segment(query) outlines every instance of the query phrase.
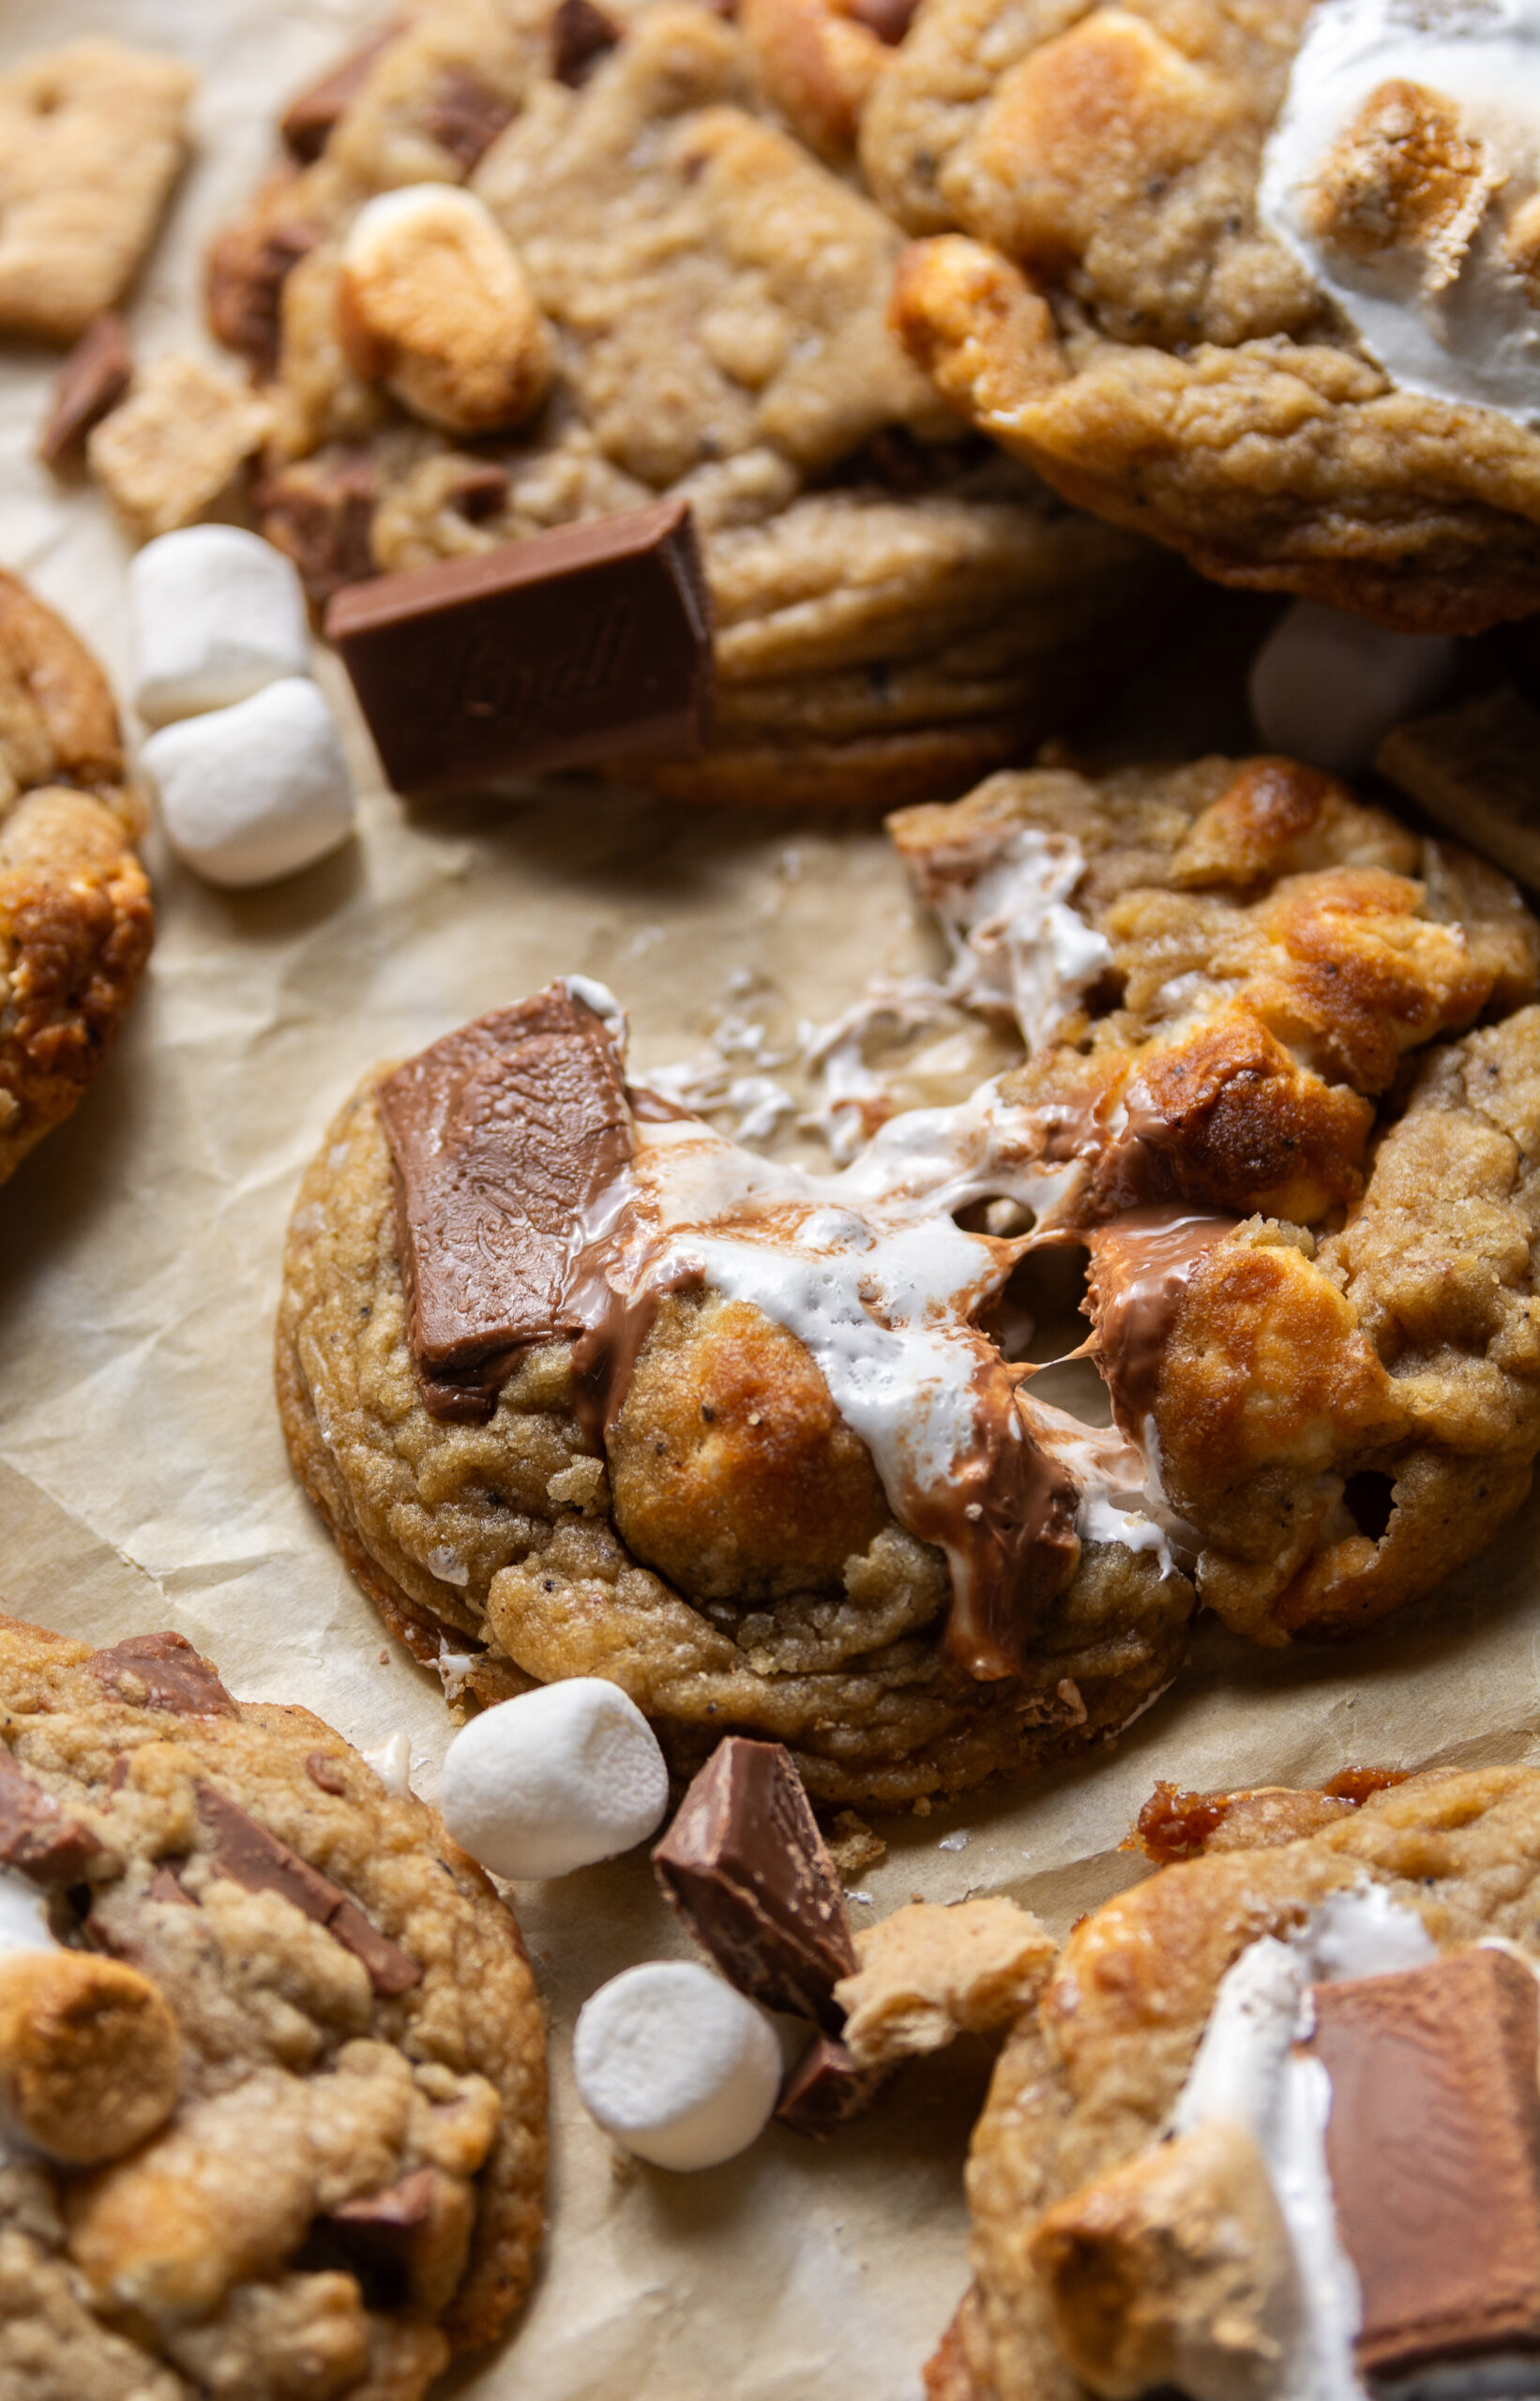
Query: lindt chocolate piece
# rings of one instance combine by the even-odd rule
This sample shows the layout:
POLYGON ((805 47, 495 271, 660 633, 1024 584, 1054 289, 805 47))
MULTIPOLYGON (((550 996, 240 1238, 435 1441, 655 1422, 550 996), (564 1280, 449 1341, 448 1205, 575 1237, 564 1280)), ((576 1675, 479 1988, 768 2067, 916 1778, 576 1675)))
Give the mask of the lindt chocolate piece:
POLYGON ((347 55, 326 74, 295 97, 281 118, 281 132, 287 147, 295 159, 307 164, 320 156, 339 118, 360 91, 376 58, 397 38, 399 28, 392 25, 347 55))
POLYGON ((598 63, 622 38, 621 28, 592 0, 559 0, 551 23, 551 71, 553 78, 571 88, 581 87, 598 63))
POLYGON ((430 2308, 443 2305, 457 2286, 464 2265, 474 2212, 469 2187, 463 2181, 433 2166, 422 2166, 381 2191, 341 2204, 325 2222, 325 2228, 350 2265, 384 2301, 408 2297, 430 2308))
POLYGON ((398 1229, 412 1357, 430 1412, 460 1423, 486 1420, 519 1349, 580 1330, 569 1295, 590 1218, 630 1162, 634 1134, 618 1061, 602 1019, 561 982, 511 1008, 496 1012, 451 1034, 390 1076, 380 1087, 380 1111, 394 1164, 398 1229))
POLYGON ((463 68, 452 67, 446 69, 424 113, 424 128, 431 139, 450 154, 464 174, 469 175, 495 138, 512 119, 513 104, 463 68))
POLYGON ((123 399, 132 378, 133 362, 122 319, 114 311, 104 311, 93 321, 67 356, 56 381, 53 407, 38 444, 38 456, 43 463, 53 467, 82 450, 88 432, 123 399))
POLYGON ((1362 2288, 1359 2364, 1375 2374, 1397 2375, 1423 2363, 1540 2344, 1540 2091, 1536 2090, 1540 1993, 1530 1970, 1503 1952, 1473 1949, 1418 1970, 1316 1986, 1313 2047, 1332 2077, 1332 2106, 1325 2138, 1338 2227, 1362 2288))
POLYGON ((421 1980, 422 1969, 372 1925, 355 1902, 233 1801, 214 1788, 202 1782, 197 1789, 199 1812, 214 1838, 213 1863, 220 1873, 249 1891, 275 1891, 361 1959, 374 1991, 390 1996, 407 1990, 421 1980))
POLYGON ((38 1883, 66 1886, 79 1880, 102 1846, 89 1830, 65 1813, 56 1799, 18 1765, 8 1747, 0 1743, 0 1865, 16 1868, 38 1883))
POLYGON ((844 2016, 834 1998, 834 1984, 858 1970, 840 1883, 789 1754, 783 1745, 729 1736, 690 1785, 668 1833, 653 1852, 654 1866, 666 1895, 694 1935, 741 1991, 767 2005, 807 2016, 837 2035, 844 2016))
POLYGON ((341 653, 391 782, 403 791, 432 790, 483 777, 592 763, 621 750, 687 751, 700 745, 711 675, 711 607, 687 502, 667 499, 640 509, 563 528, 485 553, 378 578, 339 592, 327 610, 326 635, 341 653))
POLYGON ((845 2044, 821 2032, 816 2034, 787 2079, 775 2111, 776 2120, 814 2139, 824 2140, 868 2107, 885 2077, 886 2070, 857 2068, 845 2044))
POLYGON ((184 1715, 239 1715, 238 1707, 214 1670, 181 1634, 168 1630, 133 1638, 93 1654, 87 1664, 107 1691, 135 1706, 144 1706, 184 1715))

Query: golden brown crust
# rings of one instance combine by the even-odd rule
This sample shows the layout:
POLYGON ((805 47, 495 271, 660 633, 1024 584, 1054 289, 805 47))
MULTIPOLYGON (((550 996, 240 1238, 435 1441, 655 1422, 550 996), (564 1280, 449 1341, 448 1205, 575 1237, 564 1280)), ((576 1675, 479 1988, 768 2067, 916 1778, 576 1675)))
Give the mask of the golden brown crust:
POLYGON ((1540 1861, 1540 1773, 1502 1766, 1467 1773, 1430 1772, 1371 1796, 1359 1811, 1306 1838, 1275 1848, 1197 1859, 1164 1870, 1096 1910, 1071 1934, 1037 2010, 1021 2018, 1002 2057, 972 2148, 968 2182, 974 2225, 975 2304, 971 2318, 998 2401, 1072 2401, 1085 2390, 1067 2369, 1053 2338, 1048 2301, 1029 2260, 1034 2233, 1048 2210, 1145 2151, 1163 2128, 1194 2057, 1221 1978, 1243 1949, 1264 1933, 1286 1933, 1316 1901, 1369 1877, 1401 1905, 1419 1912, 1441 1951, 1456 1950, 1488 1937, 1532 1946, 1540 1861))
POLYGON ((247 2353, 269 2378, 302 2320, 343 2363, 328 2392, 416 2401, 447 2354, 493 2340, 525 2293, 541 2228, 545 2092, 544 2028, 517 1927, 479 1870, 448 1841, 436 1816, 409 1796, 397 1799, 325 1724, 303 1709, 252 1704, 209 1715, 157 1708, 120 1661, 104 1681, 87 1645, 0 1618, 0 1721, 11 1759, 98 1842, 78 1908, 93 1943, 150 1979, 180 2028, 180 2100, 160 2134, 69 2189, 67 2232, 32 2204, 0 2333, 0 2382, 12 2338, 25 2350, 69 2260, 82 2272, 77 2318, 38 2401, 119 2391, 104 2379, 118 2339, 105 2324, 132 2292, 131 2342, 155 2401, 193 2387, 247 2353), (376 1979, 358 1955, 278 1892, 254 1890, 222 1871, 204 1794, 212 1789, 327 1880, 421 1975, 376 1979), (331 2211, 416 2174, 432 2204, 405 2258, 406 2288, 362 2299, 345 2251, 313 2275, 290 2266, 312 2225, 325 2251, 331 2211))
POLYGON ((0 1181, 46 1131, 69 1114, 104 1056, 137 988, 153 936, 149 885, 132 846, 143 823, 139 796, 122 784, 123 756, 115 710, 102 672, 74 635, 16 579, 0 573, 0 1181))

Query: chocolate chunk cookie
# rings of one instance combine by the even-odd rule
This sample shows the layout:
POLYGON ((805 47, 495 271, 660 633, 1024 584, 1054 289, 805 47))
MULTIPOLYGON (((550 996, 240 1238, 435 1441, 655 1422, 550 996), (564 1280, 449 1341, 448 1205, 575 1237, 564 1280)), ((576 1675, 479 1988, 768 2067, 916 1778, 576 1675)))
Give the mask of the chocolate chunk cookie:
POLYGON ((147 880, 132 847, 143 825, 143 803, 125 777, 116 711, 101 671, 69 629, 16 579, 0 573, 0 1181, 9 1174, 40 1136, 69 1114, 97 1071, 131 1000, 150 948, 153 920, 147 880))
POLYGON ((301 1708, 235 1703, 210 1665, 174 1633, 147 1634, 99 1651, 0 1618, 0 2069, 9 2122, 0 2154, 0 2384, 49 2401, 183 2401, 212 2392, 416 2401, 450 2356, 493 2340, 523 2298, 541 2228, 545 2095, 543 2023, 516 1925, 481 1875, 411 1795, 394 1795, 334 1731, 301 1708))
POLYGON ((1406 629, 1467 633, 1540 607, 1540 295, 1530 247, 1540 237, 1540 118, 1533 107, 1536 51, 1528 19, 1465 16, 1446 45, 1443 15, 1408 17, 1387 0, 1279 0, 1238 13, 1216 0, 1016 6, 1016 0, 931 0, 879 73, 861 121, 860 155, 877 198, 922 239, 900 269, 894 322, 946 398, 1077 504, 1173 545, 1207 574, 1236 584, 1306 593, 1406 629))
POLYGON ((869 199, 762 113, 743 34, 716 12, 674 3, 617 10, 576 70, 552 12, 458 3, 411 23, 367 61, 311 164, 280 172, 213 253, 210 301, 215 328, 247 356, 278 413, 259 500, 264 531, 295 555, 317 599, 356 576, 465 554, 671 493, 689 499, 702 535, 717 622, 716 732, 702 758, 635 764, 638 778, 683 797, 857 803, 957 789, 1051 723, 1131 642, 1160 565, 1147 547, 1066 510, 1037 478, 962 430, 887 330, 886 302, 902 238, 869 199), (492 221, 458 223, 466 278, 434 279, 434 306, 402 310, 404 252, 389 272, 360 212, 383 191, 462 181, 492 221), (517 303, 531 370, 491 405, 477 360, 491 354, 492 282, 470 266, 501 234, 505 318, 517 303), (445 79, 475 74, 484 144, 445 145, 445 79))

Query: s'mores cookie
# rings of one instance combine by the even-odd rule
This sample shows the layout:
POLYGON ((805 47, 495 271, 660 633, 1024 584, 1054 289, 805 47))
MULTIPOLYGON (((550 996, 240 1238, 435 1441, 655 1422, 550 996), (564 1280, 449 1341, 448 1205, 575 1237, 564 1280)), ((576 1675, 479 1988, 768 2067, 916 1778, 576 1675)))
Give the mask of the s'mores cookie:
POLYGON ((0 2318, 0 2385, 54 2401, 132 2393, 168 2401, 214 2391, 419 2398, 451 2356, 494 2339, 524 2295, 541 2227, 545 2093, 543 2022, 516 1925, 480 1873, 405 1788, 395 1789, 308 1710, 234 1702, 209 1664, 175 1633, 148 1633, 98 1651, 8 1618, 0 1623, 0 2244, 7 2303, 0 2318))

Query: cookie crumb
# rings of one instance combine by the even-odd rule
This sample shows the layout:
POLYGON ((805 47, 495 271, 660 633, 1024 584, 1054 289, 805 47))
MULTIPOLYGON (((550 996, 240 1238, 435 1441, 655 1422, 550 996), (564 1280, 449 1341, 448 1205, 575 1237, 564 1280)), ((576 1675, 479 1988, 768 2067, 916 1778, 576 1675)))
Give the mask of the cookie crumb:
POLYGON ((887 1845, 862 1818, 853 1811, 846 1810, 836 1814, 826 1848, 842 1880, 847 1884, 879 1864, 886 1854, 887 1845))

